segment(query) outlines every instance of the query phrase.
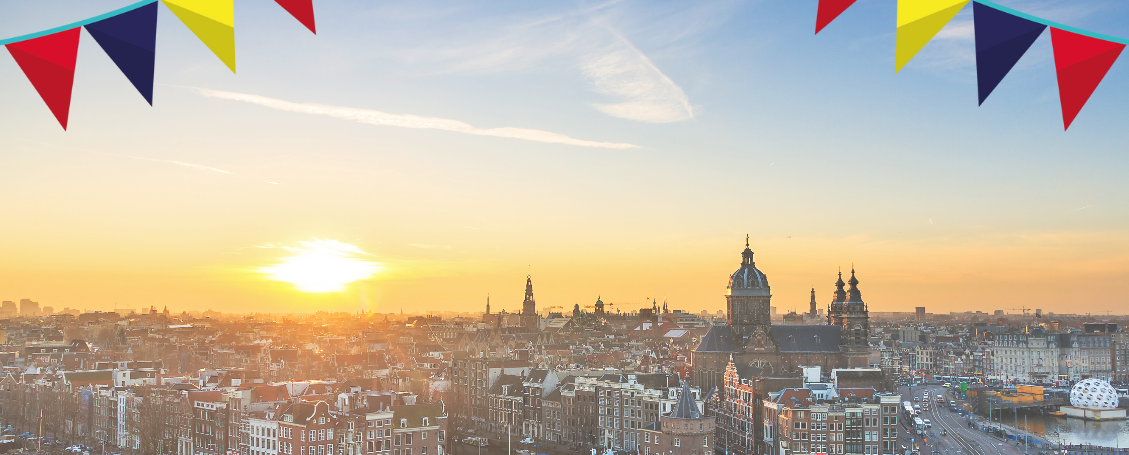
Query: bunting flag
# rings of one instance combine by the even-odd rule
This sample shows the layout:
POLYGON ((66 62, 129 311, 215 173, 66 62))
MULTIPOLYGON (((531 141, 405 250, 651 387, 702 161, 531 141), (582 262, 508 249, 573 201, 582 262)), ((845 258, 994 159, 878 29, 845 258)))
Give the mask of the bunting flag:
MULTIPOLYGON (((313 5, 311 0, 274 0, 295 18, 312 32, 316 34, 313 5)), ((855 0, 849 0, 852 2, 855 0)))
POLYGON ((1053 52, 1058 80, 1060 100, 1064 123, 1064 131, 1068 128, 1125 47, 1125 45, 1066 31, 1052 27, 1051 32, 1053 52))
POLYGON ((899 71, 971 0, 897 0, 896 66, 895 72, 899 71))
MULTIPOLYGON (((984 102, 1029 49, 1046 28, 1050 27, 1064 126, 1066 131, 1126 46, 1129 40, 1104 35, 1063 25, 1024 13, 987 0, 897 0, 897 15, 895 72, 899 72, 968 2, 973 2, 974 29, 979 105, 984 102)), ((855 2, 853 0, 819 0, 816 28, 817 33, 855 2)))
POLYGON ((162 0, 165 5, 234 73, 236 72, 234 38, 234 0, 162 0))
MULTIPOLYGON (((818 7, 815 34, 817 34, 832 21, 833 21, 848 8, 855 3, 856 0, 819 0, 818 7)), ((275 0, 281 3, 283 0, 275 0)))
POLYGON ((1047 27, 1043 24, 1009 14, 975 2, 974 7, 974 26, 979 103, 981 105, 1047 27))
POLYGON ((152 106, 157 18, 158 7, 155 2, 131 11, 85 25, 88 32, 146 100, 152 106))
POLYGON ((7 44, 6 47, 65 131, 67 127, 80 34, 80 27, 21 41, 7 44))

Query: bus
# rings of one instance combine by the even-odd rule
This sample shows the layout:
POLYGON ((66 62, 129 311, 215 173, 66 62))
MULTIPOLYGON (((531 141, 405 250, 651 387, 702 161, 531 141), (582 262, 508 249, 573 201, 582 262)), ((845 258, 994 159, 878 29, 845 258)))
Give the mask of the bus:
POLYGON ((914 417, 914 426, 917 434, 924 435, 926 430, 926 426, 923 420, 919 417, 914 417))

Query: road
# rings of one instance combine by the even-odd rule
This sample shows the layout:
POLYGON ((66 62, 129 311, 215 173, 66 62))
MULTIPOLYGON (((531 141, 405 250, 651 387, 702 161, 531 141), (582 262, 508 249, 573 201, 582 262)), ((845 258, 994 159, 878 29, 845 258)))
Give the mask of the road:
MULTIPOLYGON (((998 438, 969 427, 964 417, 949 410, 948 402, 954 399, 943 386, 916 386, 911 388, 901 387, 903 401, 911 401, 915 395, 920 401, 925 391, 929 391, 932 400, 939 394, 945 398, 946 405, 939 406, 931 400, 928 412, 923 410, 920 417, 931 421, 932 427, 928 431, 933 434, 924 436, 926 443, 922 443, 922 437, 913 433, 911 423, 908 430, 906 425, 901 426, 903 445, 910 446, 909 440, 915 437, 923 455, 928 455, 935 451, 942 454, 979 455, 1024 455, 1023 446, 1014 446, 1014 442, 1005 442, 998 438), (948 435, 942 435, 947 429, 948 435)), ((1038 453, 1038 450, 1031 449, 1028 453, 1038 453)), ((963 405, 963 402, 958 401, 958 406, 963 405)))

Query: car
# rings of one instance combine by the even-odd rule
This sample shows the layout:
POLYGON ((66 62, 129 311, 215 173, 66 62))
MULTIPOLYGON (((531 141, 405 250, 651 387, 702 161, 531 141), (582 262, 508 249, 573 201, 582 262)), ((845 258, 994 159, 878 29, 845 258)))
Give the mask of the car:
POLYGON ((952 407, 956 407, 957 405, 956 401, 950 401, 950 406, 952 407))
POLYGON ((534 439, 530 437, 528 437, 519 441, 520 444, 534 444, 534 439))
POLYGON ((30 434, 29 432, 25 432, 18 435, 19 438, 26 438, 31 435, 30 434))
POLYGON ((929 419, 923 419, 923 422, 926 427, 931 427, 931 423, 929 419))

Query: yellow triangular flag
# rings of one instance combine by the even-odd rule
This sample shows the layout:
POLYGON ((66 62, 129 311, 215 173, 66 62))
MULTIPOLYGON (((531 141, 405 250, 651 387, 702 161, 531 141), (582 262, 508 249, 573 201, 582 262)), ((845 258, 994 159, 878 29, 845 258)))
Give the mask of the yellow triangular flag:
POLYGON ((897 11, 896 60, 896 73, 901 69, 971 0, 898 0, 897 11))
POLYGON ((234 38, 234 0, 161 0, 217 57, 229 67, 234 74, 236 70, 234 38))

